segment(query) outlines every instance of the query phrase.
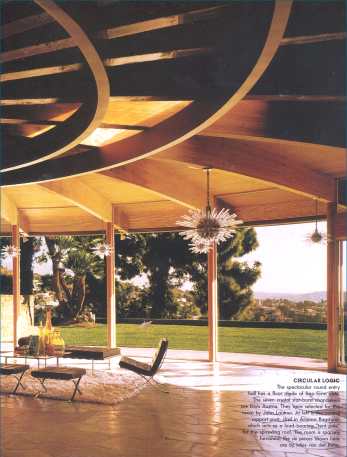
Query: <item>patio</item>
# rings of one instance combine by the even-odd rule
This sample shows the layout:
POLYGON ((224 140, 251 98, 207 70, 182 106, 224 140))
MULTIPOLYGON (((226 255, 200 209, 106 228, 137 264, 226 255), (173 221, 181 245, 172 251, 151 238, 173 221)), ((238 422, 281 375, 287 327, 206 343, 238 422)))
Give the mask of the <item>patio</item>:
MULTIPOLYGON (((138 395, 115 406, 96 405, 77 402, 72 403, 43 399, 35 399, 19 396, 1 397, 2 405, 7 414, 2 414, 2 442, 4 457, 30 457, 34 454, 38 457, 93 457, 97 456, 148 457, 159 455, 171 457, 226 457, 234 454, 243 457, 286 457, 311 456, 330 457, 346 455, 345 418, 345 396, 341 394, 332 417, 335 421, 331 428, 339 429, 339 436, 329 448, 325 446, 312 448, 307 444, 290 447, 287 440, 262 440, 247 432, 251 417, 244 414, 245 406, 254 403, 249 391, 260 390, 270 390, 276 383, 288 380, 294 376, 311 377, 318 376, 316 371, 298 371, 290 369, 261 368, 246 364, 236 364, 224 362, 213 365, 205 361, 191 360, 191 355, 181 353, 179 359, 170 355, 160 373, 161 380, 168 383, 169 394, 162 393, 152 387, 145 387, 138 395), (181 359, 188 357, 190 362, 181 359), (102 424, 101 428, 94 425, 102 424)), ((282 436, 291 435, 293 430, 289 421, 285 426, 282 436)), ((341 383, 345 378, 340 374, 341 383)), ((276 398, 270 394, 271 401, 276 398)))

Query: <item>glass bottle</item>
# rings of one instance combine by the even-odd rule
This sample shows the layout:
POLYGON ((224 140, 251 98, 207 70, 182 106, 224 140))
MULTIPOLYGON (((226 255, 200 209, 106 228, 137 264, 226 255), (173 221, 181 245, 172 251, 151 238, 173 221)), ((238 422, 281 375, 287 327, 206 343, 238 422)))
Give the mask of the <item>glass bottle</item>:
POLYGON ((57 355, 63 355, 65 351, 65 343, 63 337, 61 336, 61 332, 59 329, 55 329, 52 336, 51 343, 54 349, 54 354, 57 355))
POLYGON ((46 351, 45 334, 45 330, 42 324, 42 321, 40 321, 39 330, 38 328, 39 336, 39 350, 38 348, 39 355, 46 355, 46 351))
POLYGON ((53 355, 54 353, 54 348, 51 342, 53 333, 52 320, 52 310, 49 306, 46 311, 46 321, 44 330, 45 338, 45 346, 46 354, 49 355, 53 355))

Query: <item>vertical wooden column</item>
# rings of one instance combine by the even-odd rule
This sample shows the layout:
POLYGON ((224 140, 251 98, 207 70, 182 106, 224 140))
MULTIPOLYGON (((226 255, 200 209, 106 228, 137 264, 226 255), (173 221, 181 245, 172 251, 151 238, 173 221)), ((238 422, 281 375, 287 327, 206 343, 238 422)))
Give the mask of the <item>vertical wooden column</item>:
POLYGON ((212 247, 208 253, 208 344, 209 362, 217 362, 218 338, 218 294, 217 271, 217 248, 214 242, 212 247))
POLYGON ((114 231, 114 226, 113 222, 106 222, 106 242, 111 248, 111 255, 106 257, 107 300, 107 341, 108 347, 112 348, 116 348, 116 308, 115 285, 115 254, 114 231))
POLYGON ((339 294, 339 268, 340 264, 339 257, 339 251, 338 242, 336 238, 336 230, 337 208, 336 202, 330 202, 327 206, 327 235, 328 239, 327 246, 327 323, 328 345, 328 372, 337 372, 338 352, 338 316, 339 294))
POLYGON ((20 294, 20 242, 19 225, 12 225, 12 245, 16 248, 18 255, 13 256, 12 260, 13 268, 13 284, 12 288, 13 298, 13 338, 14 348, 17 344, 18 336, 19 329, 18 328, 18 321, 20 313, 20 307, 21 303, 20 294))
POLYGON ((338 334, 337 339, 338 348, 337 349, 337 364, 338 368, 344 364, 345 356, 345 346, 344 341, 345 339, 344 332, 344 285, 343 266, 344 258, 343 245, 342 240, 338 240, 338 278, 339 282, 338 285, 339 297, 337 307, 338 307, 336 319, 337 319, 338 334))

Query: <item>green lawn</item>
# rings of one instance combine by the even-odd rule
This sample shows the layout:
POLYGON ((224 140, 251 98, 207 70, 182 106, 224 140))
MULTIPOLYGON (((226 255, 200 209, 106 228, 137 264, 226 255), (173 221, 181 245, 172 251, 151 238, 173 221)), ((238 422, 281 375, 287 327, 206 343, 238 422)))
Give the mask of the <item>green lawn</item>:
MULTIPOLYGON (((327 344, 326 331, 322 330, 290 329, 231 328, 223 327, 219 329, 219 350, 226 352, 248 353, 308 357, 326 359, 326 348, 327 344)), ((156 347, 160 338, 166 336, 169 340, 169 348, 176 349, 207 350, 207 327, 178 325, 155 325, 145 328, 135 324, 117 324, 117 345, 128 347, 156 347)), ((72 326, 66 327, 61 327, 63 338, 67 344, 96 345, 106 345, 106 324, 98 324, 95 328, 90 329, 72 326)))

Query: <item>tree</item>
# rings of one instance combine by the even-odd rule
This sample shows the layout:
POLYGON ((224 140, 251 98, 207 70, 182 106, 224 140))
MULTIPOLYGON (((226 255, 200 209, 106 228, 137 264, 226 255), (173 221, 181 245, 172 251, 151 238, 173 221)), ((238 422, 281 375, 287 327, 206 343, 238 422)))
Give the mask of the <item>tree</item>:
MULTIPOLYGON (((242 228, 237 231, 234 237, 229 239, 218 246, 218 262, 217 266, 218 284, 219 306, 219 315, 220 319, 229 320, 234 316, 242 309, 249 304, 253 297, 251 286, 256 282, 260 275, 261 264, 257 261, 251 267, 245 262, 241 262, 234 259, 239 258, 255 249, 258 245, 255 229, 251 228, 242 228)), ((202 313, 206 313, 207 309, 207 262, 194 262, 190 270, 194 284, 194 290, 196 299, 196 303, 200 308, 202 313)))
POLYGON ((143 257, 144 271, 148 274, 150 283, 149 294, 148 298, 151 306, 151 318, 162 318, 169 317, 176 314, 178 304, 173 295, 172 290, 173 282, 180 283, 187 273, 185 269, 189 264, 193 262, 194 255, 189 251, 187 242, 182 237, 175 233, 164 233, 147 235, 146 240, 146 249, 143 257))
MULTIPOLYGON (((65 236, 51 237, 46 236, 45 239, 48 251, 48 255, 52 261, 53 276, 52 279, 52 287, 59 302, 56 312, 62 319, 77 319, 83 312, 86 302, 86 291, 87 287, 86 280, 88 274, 101 278, 104 274, 104 260, 94 253, 92 249, 100 240, 100 237, 97 238, 89 236, 65 236), (68 274, 66 270, 70 270, 72 274, 68 274)), ((38 261, 47 261, 47 257, 44 253, 38 261)))
MULTIPOLYGON (((175 317, 182 314, 188 316, 189 312, 188 306, 183 310, 179 295, 174 293, 175 288, 180 287, 184 281, 189 280, 194 284, 194 302, 190 308, 197 314, 193 306, 198 306, 202 315, 207 312, 207 256, 192 254, 187 241, 177 233, 164 233, 132 236, 122 240, 116 237, 116 273, 119 278, 116 282, 119 294, 118 302, 123 314, 133 316, 137 313, 144 315, 150 310, 150 318, 175 317), (140 294, 130 286, 118 282, 132 279, 142 273, 146 273, 150 284, 149 288, 140 294)), ((102 239, 88 236, 74 237, 46 237, 48 256, 52 259, 53 269, 52 285, 60 304, 58 311, 66 318, 76 318, 83 313, 84 307, 89 303, 95 304, 98 310, 105 314, 105 261, 94 254, 92 248, 102 239), (66 274, 66 269, 72 270, 72 275, 66 274)), ((219 248, 218 274, 219 288, 220 318, 230 319, 253 299, 251 287, 260 275, 260 264, 256 261, 252 267, 246 263, 236 260, 257 247, 256 232, 252 229, 239 229, 233 238, 221 244, 219 248)))
MULTIPOLYGON (((141 253, 137 258, 137 270, 147 273, 150 284, 148 295, 152 318, 162 318, 176 316, 179 305, 177 298, 173 293, 173 288, 179 286, 186 280, 193 282, 195 302, 203 315, 207 312, 207 256, 192 254, 189 249, 188 242, 177 233, 163 233, 161 234, 151 234, 133 238, 132 248, 137 254, 141 253)), ((220 315, 221 319, 230 319, 241 309, 247 305, 252 299, 252 292, 251 287, 256 281, 260 275, 260 263, 256 261, 252 267, 246 263, 235 260, 252 251, 258 246, 255 229, 245 228, 237 231, 234 237, 221 244, 218 249, 218 274, 220 315)), ((128 261, 131 265, 131 255, 128 261)))
MULTIPOLYGON (((29 237, 24 239, 22 237, 20 240, 20 276, 21 294, 25 296, 26 295, 31 295, 33 292, 33 281, 34 277, 33 270, 33 259, 35 252, 39 251, 40 243, 40 237, 29 237)), ((7 245, 11 244, 11 237, 1 238, 0 245, 0 249, 7 245)), ((4 258, 7 256, 2 253, 1 257, 4 258)), ((11 283, 10 290, 12 287, 12 278, 11 283)), ((8 293, 12 293, 12 289, 11 291, 8 293)), ((12 273, 10 276, 12 277, 12 273)))

